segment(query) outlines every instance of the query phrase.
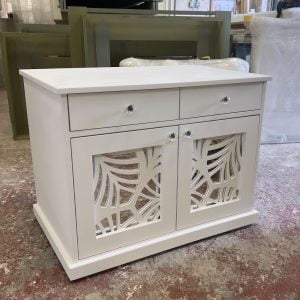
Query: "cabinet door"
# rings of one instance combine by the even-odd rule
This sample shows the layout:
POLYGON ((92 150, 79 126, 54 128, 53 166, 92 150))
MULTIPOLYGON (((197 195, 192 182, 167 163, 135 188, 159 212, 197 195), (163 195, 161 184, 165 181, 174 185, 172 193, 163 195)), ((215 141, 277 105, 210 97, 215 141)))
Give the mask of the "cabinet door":
POLYGON ((253 208, 253 203, 256 168, 256 161, 259 125, 259 116, 248 117, 215 121, 184 125, 180 126, 179 134, 180 138, 179 144, 178 195, 177 222, 177 229, 180 229, 214 220, 220 218, 236 214, 253 208))
POLYGON ((79 258, 83 258, 141 241, 174 231, 176 226, 176 188, 177 180, 178 126, 162 128, 75 138, 71 139, 73 162, 74 182, 78 238, 79 258))

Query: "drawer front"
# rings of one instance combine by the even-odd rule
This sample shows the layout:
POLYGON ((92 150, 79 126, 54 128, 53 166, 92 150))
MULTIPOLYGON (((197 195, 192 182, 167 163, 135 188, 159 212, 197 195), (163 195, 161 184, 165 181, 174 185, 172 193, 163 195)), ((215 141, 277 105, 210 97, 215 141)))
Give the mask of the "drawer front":
POLYGON ((238 112, 259 109, 261 108, 262 94, 262 83, 249 83, 245 84, 224 85, 203 87, 183 88, 180 91, 180 118, 188 118, 202 116, 238 112))
POLYGON ((70 130, 72 131, 97 128, 135 124, 171 120, 179 118, 179 89, 163 89, 161 90, 151 90, 135 91, 117 92, 86 94, 74 94, 68 96, 70 123, 70 130))

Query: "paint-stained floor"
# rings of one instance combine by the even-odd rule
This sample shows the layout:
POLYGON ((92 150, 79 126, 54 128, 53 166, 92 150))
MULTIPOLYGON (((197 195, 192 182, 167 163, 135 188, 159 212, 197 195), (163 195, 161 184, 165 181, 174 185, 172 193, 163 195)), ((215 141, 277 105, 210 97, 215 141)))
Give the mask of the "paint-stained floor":
POLYGON ((32 205, 35 201, 35 193, 29 140, 12 141, 5 90, 0 93, 0 254, 0 299, 84 299, 88 300, 103 299, 221 299, 259 299, 300 300, 300 144, 268 145, 261 146, 256 193, 256 207, 260 214, 259 224, 250 226, 175 249, 116 268, 73 282, 69 281, 33 215, 32 205))

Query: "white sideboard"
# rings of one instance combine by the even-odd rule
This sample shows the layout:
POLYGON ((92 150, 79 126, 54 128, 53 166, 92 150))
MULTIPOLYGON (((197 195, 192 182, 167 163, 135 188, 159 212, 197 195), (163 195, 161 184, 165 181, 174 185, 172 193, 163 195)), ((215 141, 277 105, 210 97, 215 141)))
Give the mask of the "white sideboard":
POLYGON ((34 213, 70 279, 75 279, 191 242, 256 222, 258 214, 254 207, 254 191, 261 122, 267 76, 215 69, 202 66, 174 66, 169 67, 107 68, 20 70, 24 79, 37 198, 34 213))

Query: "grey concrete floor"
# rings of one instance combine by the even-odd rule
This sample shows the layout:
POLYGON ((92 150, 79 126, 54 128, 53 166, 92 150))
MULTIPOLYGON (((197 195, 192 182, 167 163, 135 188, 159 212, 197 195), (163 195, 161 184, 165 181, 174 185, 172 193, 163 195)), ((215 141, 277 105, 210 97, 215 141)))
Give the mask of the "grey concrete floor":
POLYGON ((259 224, 250 226, 175 249, 122 266, 73 282, 69 281, 48 242, 33 216, 32 205, 35 201, 35 193, 29 141, 12 141, 5 90, 0 93, 0 277, 0 300, 5 299, 156 299, 279 299, 300 299, 300 144, 266 145, 261 147, 256 192, 256 207, 260 214, 259 224))

